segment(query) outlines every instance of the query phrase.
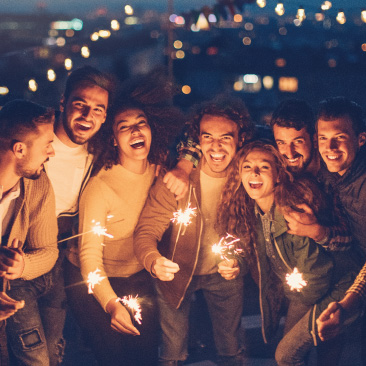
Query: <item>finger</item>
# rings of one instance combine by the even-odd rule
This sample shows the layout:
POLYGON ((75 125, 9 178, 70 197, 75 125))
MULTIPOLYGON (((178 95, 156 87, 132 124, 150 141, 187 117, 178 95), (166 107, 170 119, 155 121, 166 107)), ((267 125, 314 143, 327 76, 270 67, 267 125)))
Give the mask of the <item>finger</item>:
POLYGON ((10 246, 12 248, 19 248, 19 239, 15 238, 14 238, 10 246))
POLYGON ((167 259, 164 260, 160 263, 157 264, 160 265, 163 267, 173 269, 179 270, 179 266, 178 264, 167 259))
POLYGON ((305 213, 309 214, 314 215, 313 211, 306 203, 302 203, 302 204, 295 205, 299 208, 305 211, 305 213))

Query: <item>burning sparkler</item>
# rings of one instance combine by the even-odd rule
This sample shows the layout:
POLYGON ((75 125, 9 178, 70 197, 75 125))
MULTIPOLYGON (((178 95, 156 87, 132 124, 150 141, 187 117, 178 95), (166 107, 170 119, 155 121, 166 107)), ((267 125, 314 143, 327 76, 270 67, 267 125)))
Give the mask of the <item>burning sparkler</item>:
MULTIPOLYGON (((93 219, 91 223, 95 225, 93 226, 92 226, 91 230, 81 233, 77 234, 72 236, 58 241, 58 243, 60 243, 89 233, 93 233, 99 236, 100 237, 101 235, 106 236, 110 238, 113 238, 113 235, 107 233, 107 229, 105 227, 101 226, 100 222, 97 222, 94 220, 93 219)), ((114 216, 108 216, 107 219, 107 221, 112 217, 114 216)), ((115 221, 117 222, 121 221, 119 220, 120 221, 115 221)))
POLYGON ((216 254, 220 255, 222 259, 228 260, 231 259, 236 259, 242 256, 243 256, 243 249, 242 249, 238 247, 238 243, 240 239, 235 237, 232 235, 227 233, 226 236, 221 238, 220 241, 212 246, 212 251, 216 254))
POLYGON ((195 212, 197 208, 194 208, 190 207, 190 202, 187 207, 184 211, 181 209, 180 209, 176 212, 173 213, 173 217, 171 220, 173 223, 182 224, 186 226, 187 226, 193 221, 191 221, 194 216, 196 216, 196 212, 195 212))
POLYGON ((292 273, 290 274, 286 274, 286 281, 289 286, 291 291, 295 290, 299 293, 301 289, 307 285, 307 281, 304 280, 302 276, 302 272, 301 274, 296 267, 295 267, 292 273))
POLYGON ((90 272, 88 275, 87 284, 88 282, 88 293, 91 294, 93 293, 93 288, 94 290, 95 285, 100 284, 101 281, 107 277, 100 276, 100 269, 97 268, 94 272, 90 272))
POLYGON ((141 314, 141 308, 139 303, 137 299, 138 297, 138 295, 135 296, 137 297, 132 297, 132 295, 128 295, 130 296, 125 296, 122 298, 117 298, 115 302, 120 301, 122 302, 124 306, 128 307, 133 313, 134 318, 137 323, 140 324, 141 324, 142 317, 141 314))

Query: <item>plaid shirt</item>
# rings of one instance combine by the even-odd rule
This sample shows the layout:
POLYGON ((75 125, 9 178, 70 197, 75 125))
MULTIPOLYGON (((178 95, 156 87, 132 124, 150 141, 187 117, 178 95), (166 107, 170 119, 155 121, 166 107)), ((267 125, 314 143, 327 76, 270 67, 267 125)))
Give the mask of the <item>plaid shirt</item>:
POLYGON ((199 144, 195 143, 192 139, 188 138, 188 139, 185 143, 181 142, 178 147, 179 157, 179 159, 185 159, 193 163, 193 165, 197 168, 200 160, 202 156, 201 148, 200 148, 199 144))
POLYGON ((359 295, 362 299, 365 304, 366 302, 366 263, 361 270, 353 284, 346 293, 355 293, 359 295))

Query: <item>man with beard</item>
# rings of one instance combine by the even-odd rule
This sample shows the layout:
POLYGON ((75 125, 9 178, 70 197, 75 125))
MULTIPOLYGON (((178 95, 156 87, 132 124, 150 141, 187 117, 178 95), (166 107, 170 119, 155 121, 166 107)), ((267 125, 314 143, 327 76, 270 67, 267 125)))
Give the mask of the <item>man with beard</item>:
MULTIPOLYGON (((67 79, 65 89, 60 102, 60 112, 57 116, 54 129, 53 146, 56 154, 45 165, 45 170, 52 184, 55 195, 56 206, 55 210, 57 218, 59 241, 72 236, 77 225, 79 198, 90 176, 101 145, 98 141, 97 133, 106 119, 107 111, 114 88, 114 84, 111 78, 93 67, 85 66, 72 72, 67 79)), ((63 330, 66 314, 66 295, 64 291, 63 264, 66 246, 66 242, 62 242, 59 247, 60 254, 55 266, 58 275, 53 284, 54 292, 58 295, 53 298, 53 312, 57 315, 57 319, 52 328, 52 337, 55 341, 54 351, 50 353, 50 366, 59 365, 62 361, 65 345, 63 337, 63 330)))
POLYGON ((178 201, 160 177, 152 187, 136 228, 134 238, 135 253, 140 262, 157 280, 156 284, 162 332, 162 343, 159 366, 174 366, 183 364, 188 355, 188 333, 189 311, 194 293, 199 290, 203 291, 209 310, 218 357, 218 365, 236 366, 240 364, 238 333, 242 311, 243 293, 243 277, 236 259, 218 260, 212 250, 212 245, 220 239, 215 227, 217 208, 223 186, 226 180, 227 169, 235 155, 237 148, 253 133, 253 127, 248 113, 241 101, 220 98, 199 107, 190 123, 190 132, 199 140, 203 155, 199 167, 191 174, 189 188, 184 198, 178 201), (197 215, 192 215, 190 224, 185 225, 181 223, 172 224, 171 220, 175 212, 184 211, 190 207, 197 215), (160 247, 156 246, 166 232, 169 237, 160 247))
POLYGON ((48 351, 52 346, 52 340, 49 336, 50 326, 57 321, 57 317, 52 317, 48 310, 52 307, 52 302, 44 301, 50 292, 55 275, 54 266, 58 256, 57 241, 57 226, 54 195, 50 182, 43 170, 44 164, 55 154, 52 146, 53 138, 54 110, 23 100, 16 100, 6 104, 0 111, 0 219, 1 237, 0 258, 0 276, 3 282, 0 305, 2 314, 4 305, 10 310, 7 315, 15 314, 8 319, 7 330, 10 346, 19 361, 24 364, 35 365, 45 365, 48 358, 48 351), (7 286, 10 279, 12 286, 7 286))

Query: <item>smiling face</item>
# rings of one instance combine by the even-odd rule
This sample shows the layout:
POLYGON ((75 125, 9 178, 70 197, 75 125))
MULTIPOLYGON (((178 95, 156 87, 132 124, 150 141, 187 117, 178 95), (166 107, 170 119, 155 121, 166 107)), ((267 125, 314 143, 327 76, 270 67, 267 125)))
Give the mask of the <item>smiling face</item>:
POLYGON ((278 179, 278 175, 275 163, 275 158, 270 152, 259 149, 254 149, 248 153, 243 162, 241 169, 241 178, 244 188, 250 197, 255 200, 261 209, 266 213, 271 207, 274 200, 274 188, 278 179))
POLYGON ((200 137, 199 135, 200 144, 204 159, 202 161, 202 170, 207 174, 213 177, 222 177, 226 176, 226 170, 235 155, 238 144, 238 127, 236 123, 229 119, 223 116, 210 115, 206 114, 202 118, 200 122, 200 137))
POLYGON ((305 127, 298 131, 294 128, 281 127, 275 124, 273 127, 274 136, 279 152, 285 157, 289 170, 293 172, 301 172, 306 170, 312 159, 313 155, 313 144, 310 136, 305 127))
POLYGON ((365 133, 361 133, 357 136, 354 131, 351 119, 346 115, 333 120, 325 120, 319 119, 317 123, 318 139, 318 146, 321 156, 330 172, 336 172, 340 175, 343 175, 352 164, 360 147, 365 144, 365 133))
POLYGON ((120 163, 127 169, 134 170, 139 166, 141 167, 146 166, 147 159, 150 149, 152 137, 151 133, 151 129, 148 123, 147 117, 143 111, 139 109, 129 109, 116 114, 113 125, 113 131, 115 142, 117 143, 120 163))
POLYGON ((108 104, 108 92, 104 89, 98 86, 81 86, 73 90, 66 101, 62 99, 60 108, 62 113, 62 125, 58 126, 56 133, 62 142, 71 147, 84 144, 90 140, 99 130, 101 126, 105 121, 108 104))
POLYGON ((50 156, 51 157, 55 155, 52 145, 53 139, 54 138, 53 123, 43 124, 38 126, 37 133, 32 133, 26 138, 24 154, 22 158, 18 160, 16 168, 17 175, 20 177, 24 177, 30 179, 38 179, 44 167, 44 163, 48 161, 50 156))

